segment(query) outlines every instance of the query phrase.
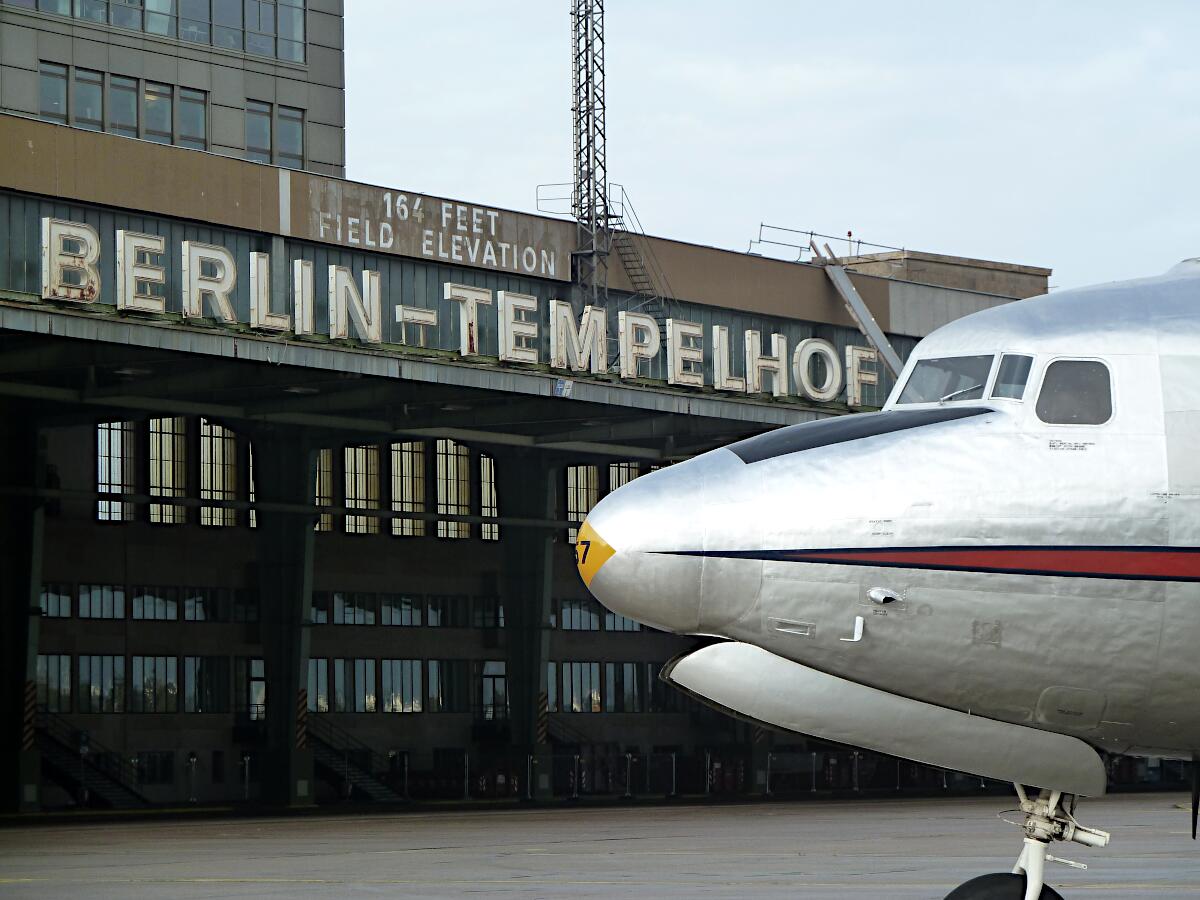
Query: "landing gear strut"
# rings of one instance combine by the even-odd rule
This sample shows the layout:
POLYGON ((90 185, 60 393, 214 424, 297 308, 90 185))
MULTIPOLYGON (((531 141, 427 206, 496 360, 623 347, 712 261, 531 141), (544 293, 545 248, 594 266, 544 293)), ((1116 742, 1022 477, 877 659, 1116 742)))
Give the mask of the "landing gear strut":
POLYGON ((1023 785, 1015 784, 1016 790, 1025 819, 1021 827, 1025 834, 1023 848, 1011 874, 990 874, 966 882, 947 895, 946 900, 1061 900, 1061 896, 1051 888, 1044 887, 1044 870, 1046 861, 1056 861, 1079 869, 1087 866, 1050 856, 1046 851, 1050 841, 1073 841, 1089 847, 1105 847, 1111 836, 1106 832, 1082 826, 1074 817, 1075 797, 1058 791, 1042 791, 1034 798, 1030 798, 1023 785), (1063 801, 1069 801, 1069 810, 1063 801))

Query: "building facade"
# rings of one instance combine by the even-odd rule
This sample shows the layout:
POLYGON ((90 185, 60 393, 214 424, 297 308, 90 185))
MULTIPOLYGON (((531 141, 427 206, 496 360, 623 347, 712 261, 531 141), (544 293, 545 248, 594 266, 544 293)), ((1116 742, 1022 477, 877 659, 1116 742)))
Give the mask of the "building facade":
POLYGON ((342 3, 338 0, 46 0, 4 0, 0 5, 0 110, 70 126, 338 176, 345 172, 345 118, 342 3))

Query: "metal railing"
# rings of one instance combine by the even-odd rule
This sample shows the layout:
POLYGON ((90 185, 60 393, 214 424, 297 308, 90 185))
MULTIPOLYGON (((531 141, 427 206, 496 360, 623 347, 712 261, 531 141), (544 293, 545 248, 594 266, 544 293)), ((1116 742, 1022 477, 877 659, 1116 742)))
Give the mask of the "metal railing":
POLYGON ((94 739, 89 732, 78 728, 66 719, 54 713, 40 709, 37 716, 37 728, 65 749, 77 753, 83 764, 89 768, 106 776, 137 797, 143 799, 138 787, 140 782, 137 764, 123 753, 113 749, 94 739))

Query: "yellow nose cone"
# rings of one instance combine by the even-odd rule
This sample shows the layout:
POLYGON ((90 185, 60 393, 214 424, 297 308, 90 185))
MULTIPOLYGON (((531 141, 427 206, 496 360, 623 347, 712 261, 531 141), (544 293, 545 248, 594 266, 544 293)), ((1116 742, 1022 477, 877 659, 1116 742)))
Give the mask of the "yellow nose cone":
POLYGON ((575 547, 577 567, 585 585, 590 586, 591 581, 602 566, 614 555, 615 551, 592 527, 586 520, 579 531, 575 547))

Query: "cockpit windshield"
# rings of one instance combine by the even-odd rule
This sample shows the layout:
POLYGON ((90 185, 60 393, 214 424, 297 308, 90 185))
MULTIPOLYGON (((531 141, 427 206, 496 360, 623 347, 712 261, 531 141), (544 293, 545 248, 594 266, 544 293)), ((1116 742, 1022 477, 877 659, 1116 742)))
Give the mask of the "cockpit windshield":
POLYGON ((994 355, 979 355, 928 359, 918 361, 907 381, 897 403, 906 404, 937 402, 952 402, 981 399, 994 361, 994 355))

